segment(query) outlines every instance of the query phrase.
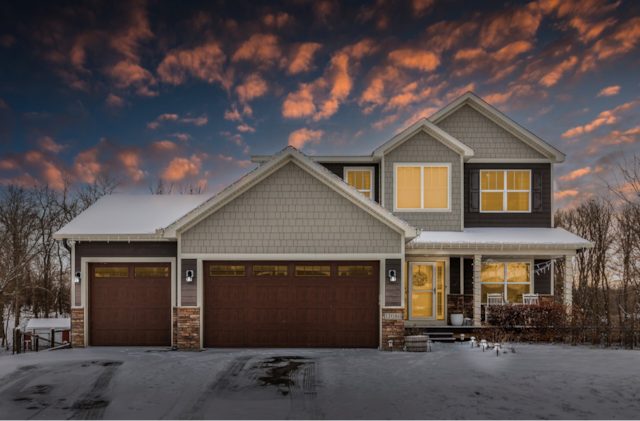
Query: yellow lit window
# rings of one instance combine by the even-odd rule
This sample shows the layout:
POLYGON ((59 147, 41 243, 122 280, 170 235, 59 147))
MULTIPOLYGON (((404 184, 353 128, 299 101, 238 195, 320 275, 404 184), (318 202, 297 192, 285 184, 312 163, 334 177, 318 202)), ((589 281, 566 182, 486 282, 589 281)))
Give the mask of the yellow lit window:
POLYGON ((487 294, 498 293, 502 294, 506 301, 513 303, 523 303, 523 294, 530 293, 531 287, 531 276, 530 263, 525 263, 521 262, 515 263, 494 263, 496 262, 486 263, 483 262, 481 272, 481 302, 486 304, 487 298, 487 294))
POLYGON ((330 276, 330 266, 295 266, 295 276, 330 276))
POLYGON ((362 193, 368 197, 373 198, 373 184, 374 186, 373 177, 373 168, 345 168, 345 178, 348 184, 352 186, 362 193))
POLYGON ((526 212, 530 211, 530 180, 531 172, 528 170, 483 170, 481 173, 481 212, 526 212))
POLYGON ((135 267, 135 277, 169 277, 169 267, 135 267))
POLYGON ((263 265, 258 266, 253 266, 253 276, 287 276, 288 273, 287 266, 279 266, 263 265))
POLYGON ((338 276, 351 276, 349 277, 358 276, 372 276, 373 272, 373 266, 338 266, 338 276))
POLYGON ((396 202, 396 209, 401 210, 418 210, 422 209, 429 210, 447 210, 449 206, 449 166, 427 165, 403 166, 396 166, 396 178, 395 182, 396 202))
POLYGON ((216 265, 210 267, 210 276, 245 276, 245 266, 230 266, 224 265, 220 266, 216 265))
POLYGON ((95 277, 128 277, 128 267, 96 267, 95 270, 95 277))

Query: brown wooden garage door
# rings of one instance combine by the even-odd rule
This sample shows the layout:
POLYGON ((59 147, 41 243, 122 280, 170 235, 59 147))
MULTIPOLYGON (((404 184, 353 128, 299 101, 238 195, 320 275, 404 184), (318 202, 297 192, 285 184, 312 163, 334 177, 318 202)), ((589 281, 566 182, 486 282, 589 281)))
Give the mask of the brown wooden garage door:
POLYGON ((171 283, 170 264, 158 263, 131 264, 127 263, 90 264, 91 277, 90 281, 89 322, 90 327, 89 341, 92 346, 171 346, 171 283))
POLYGON ((204 267, 204 347, 337 347, 374 348, 378 346, 379 318, 379 262, 205 262, 204 267))

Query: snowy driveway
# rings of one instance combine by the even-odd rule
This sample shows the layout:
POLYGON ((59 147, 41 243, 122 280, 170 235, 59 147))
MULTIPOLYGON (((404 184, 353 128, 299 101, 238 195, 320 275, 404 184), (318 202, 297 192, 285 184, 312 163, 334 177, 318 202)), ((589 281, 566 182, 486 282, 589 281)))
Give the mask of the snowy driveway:
POLYGON ((197 353, 177 352, 154 349, 96 348, 34 353, 0 357, 0 418, 11 419, 322 419, 363 418, 367 419, 492 418, 547 418, 634 419, 640 412, 640 352, 549 346, 519 346, 516 353, 496 355, 467 345, 437 344, 431 354, 391 353, 369 350, 211 350, 197 353))

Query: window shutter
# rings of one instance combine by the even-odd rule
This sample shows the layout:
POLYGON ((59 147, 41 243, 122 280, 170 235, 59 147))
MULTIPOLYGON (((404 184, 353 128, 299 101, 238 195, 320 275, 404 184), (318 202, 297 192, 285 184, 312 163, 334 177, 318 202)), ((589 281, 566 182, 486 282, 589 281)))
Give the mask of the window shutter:
POLYGON ((532 212, 542 212, 542 174, 540 170, 532 170, 532 212))
POLYGON ((469 212, 479 212, 480 202, 480 170, 470 170, 469 175, 469 212))

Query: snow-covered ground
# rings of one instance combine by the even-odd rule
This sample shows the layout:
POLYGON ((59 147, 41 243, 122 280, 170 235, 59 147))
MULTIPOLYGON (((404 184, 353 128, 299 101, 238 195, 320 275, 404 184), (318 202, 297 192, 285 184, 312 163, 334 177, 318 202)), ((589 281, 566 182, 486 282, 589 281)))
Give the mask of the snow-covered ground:
POLYGON ((361 419, 500 418, 531 419, 536 418, 637 419, 640 412, 640 352, 540 345, 521 345, 515 353, 497 355, 465 344, 435 344, 432 353, 391 353, 372 350, 210 350, 202 352, 177 352, 160 349, 90 348, 24 354, 0 358, 0 417, 7 419, 308 419, 361 419))

